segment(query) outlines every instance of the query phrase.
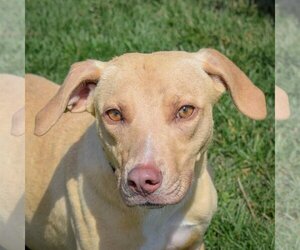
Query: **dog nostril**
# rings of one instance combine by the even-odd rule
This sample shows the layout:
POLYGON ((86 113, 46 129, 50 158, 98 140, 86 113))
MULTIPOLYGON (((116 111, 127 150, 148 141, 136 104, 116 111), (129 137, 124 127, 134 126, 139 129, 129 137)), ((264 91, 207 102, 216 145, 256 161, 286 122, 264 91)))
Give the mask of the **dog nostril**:
POLYGON ((137 187, 136 183, 134 181, 130 180, 128 180, 128 186, 135 188, 137 187))
POLYGON ((146 180, 145 183, 151 185, 155 185, 158 183, 152 180, 146 180))

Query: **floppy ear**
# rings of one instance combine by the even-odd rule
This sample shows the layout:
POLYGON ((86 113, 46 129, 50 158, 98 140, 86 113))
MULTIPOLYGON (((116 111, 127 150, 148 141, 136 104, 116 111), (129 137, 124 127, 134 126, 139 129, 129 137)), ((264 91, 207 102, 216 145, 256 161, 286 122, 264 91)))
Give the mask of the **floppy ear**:
POLYGON ((56 94, 36 116, 35 125, 35 134, 40 136, 46 133, 58 120, 66 109, 71 112, 81 112, 86 111, 94 113, 92 99, 94 90, 100 78, 102 70, 103 70, 105 63, 95 60, 88 60, 86 61, 78 62, 72 65, 70 70, 63 84, 60 88, 56 94))
POLYGON ((275 119, 278 120, 284 120, 288 119, 290 115, 290 111, 288 95, 287 96, 286 92, 277 86, 275 86, 275 119))
POLYGON ((223 90, 227 89, 230 93, 234 103, 240 112, 252 119, 259 120, 266 118, 266 106, 265 97, 262 91, 254 85, 244 73, 230 60, 219 52, 213 49, 201 49, 197 54, 198 59, 200 59, 202 68, 212 79, 216 85, 219 90, 223 90))

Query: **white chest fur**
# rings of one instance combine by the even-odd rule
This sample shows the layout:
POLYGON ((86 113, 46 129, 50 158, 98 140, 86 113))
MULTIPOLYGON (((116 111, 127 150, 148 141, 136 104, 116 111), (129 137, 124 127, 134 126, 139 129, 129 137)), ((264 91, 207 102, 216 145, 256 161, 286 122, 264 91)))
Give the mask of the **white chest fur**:
POLYGON ((174 250, 180 248, 181 248, 187 244, 189 242, 193 235, 197 226, 199 227, 199 225, 191 223, 191 222, 183 220, 178 229, 177 230, 173 232, 167 244, 167 250, 174 250))
POLYGON ((158 249, 156 250, 165 249, 176 249, 181 247, 185 245, 188 240, 189 240, 194 227, 198 226, 185 220, 184 219, 184 215, 181 211, 177 211, 173 214, 170 208, 162 208, 164 209, 151 210, 145 219, 143 226, 143 234, 145 238, 145 242, 140 250, 149 250, 158 249))

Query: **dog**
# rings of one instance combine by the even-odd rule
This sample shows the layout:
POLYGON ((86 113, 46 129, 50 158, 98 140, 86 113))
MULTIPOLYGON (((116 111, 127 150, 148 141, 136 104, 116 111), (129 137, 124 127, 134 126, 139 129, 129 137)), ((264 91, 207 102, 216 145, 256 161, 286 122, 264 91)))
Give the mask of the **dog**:
POLYGON ((0 131, 0 210, 0 249, 19 250, 24 248, 24 236, 25 232, 24 223, 24 193, 25 185, 24 181, 25 169, 25 145, 24 126, 25 82, 24 78, 8 74, 0 74, 0 118, 1 122, 0 131))
POLYGON ((90 60, 74 63, 61 87, 41 77, 30 75, 26 75, 26 135, 26 245, 32 249, 144 249, 158 250, 163 249, 204 249, 203 236, 217 207, 217 195, 207 165, 207 150, 213 134, 213 121, 212 112, 213 106, 224 92, 228 90, 238 110, 252 119, 260 120, 266 117, 266 104, 264 95, 232 61, 214 49, 203 49, 192 53, 182 51, 158 52, 149 54, 129 53, 115 58, 108 62, 90 60))

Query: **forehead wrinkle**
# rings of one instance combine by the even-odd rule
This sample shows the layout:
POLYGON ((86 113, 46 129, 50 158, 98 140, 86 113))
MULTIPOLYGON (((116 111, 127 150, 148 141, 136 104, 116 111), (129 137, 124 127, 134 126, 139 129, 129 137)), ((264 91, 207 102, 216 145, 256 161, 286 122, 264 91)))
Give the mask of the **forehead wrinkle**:
POLYGON ((178 93, 194 95, 201 90, 201 78, 202 73, 197 61, 190 58, 178 58, 178 60, 166 60, 161 64, 159 64, 159 57, 148 57, 140 56, 136 63, 131 60, 126 60, 126 62, 119 63, 116 61, 112 63, 104 70, 102 78, 106 83, 105 91, 107 96, 116 94, 115 98, 119 99, 123 96, 128 101, 128 99, 144 99, 144 103, 148 106, 161 105, 162 98, 165 99, 169 96, 176 95, 175 105, 182 99, 190 99, 181 97, 178 93), (136 98, 135 96, 140 96, 140 98, 136 98))
POLYGON ((113 75, 118 71, 118 67, 116 65, 112 64, 108 65, 103 71, 101 76, 101 80, 99 81, 103 80, 106 81, 104 80, 110 79, 112 75, 113 75))
POLYGON ((177 60, 164 56, 155 56, 143 55, 135 56, 134 60, 130 60, 132 55, 126 57, 116 58, 107 68, 104 73, 103 78, 104 80, 112 77, 117 80, 121 85, 123 81, 128 83, 133 86, 133 84, 146 86, 147 85, 151 86, 156 85, 166 85, 171 84, 175 81, 181 82, 185 82, 189 79, 191 74, 194 75, 191 71, 195 71, 195 65, 198 65, 197 61, 189 58, 177 58, 177 60))

